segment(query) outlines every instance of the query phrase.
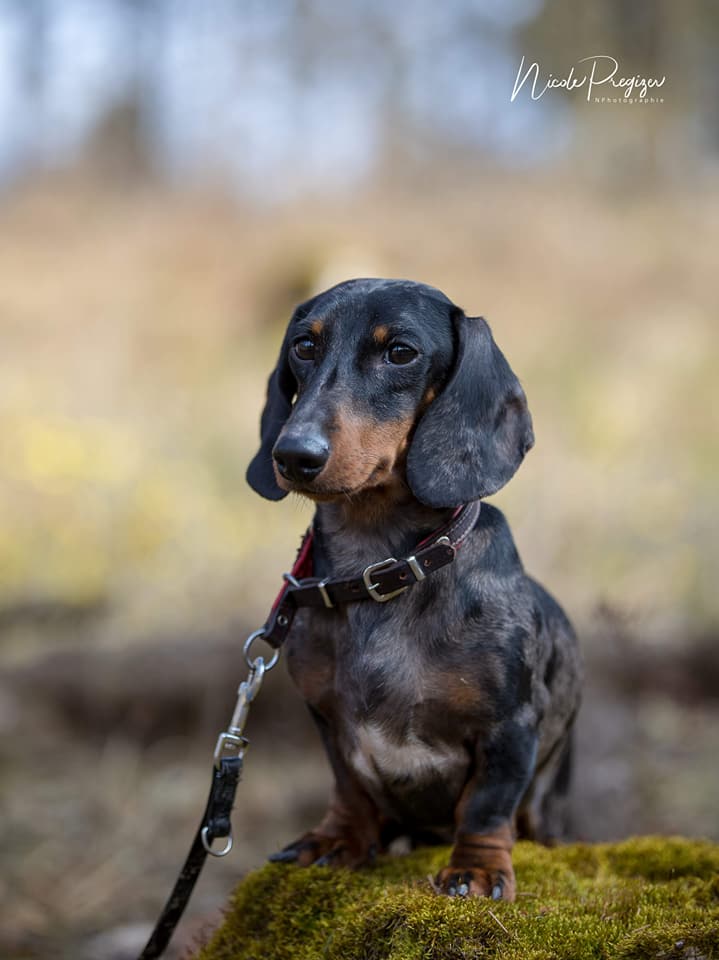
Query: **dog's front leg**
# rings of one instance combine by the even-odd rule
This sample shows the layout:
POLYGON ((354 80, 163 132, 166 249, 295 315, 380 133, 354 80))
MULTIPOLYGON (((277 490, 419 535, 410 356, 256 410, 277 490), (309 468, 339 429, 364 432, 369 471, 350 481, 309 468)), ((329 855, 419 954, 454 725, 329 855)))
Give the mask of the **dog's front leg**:
POLYGON ((319 728, 335 777, 335 782, 328 810, 319 825, 282 850, 270 857, 271 861, 296 862, 303 867, 311 864, 356 867, 372 862, 381 848, 381 830, 382 818, 375 804, 361 786, 345 761, 333 730, 320 714, 310 708, 319 728))
POLYGON ((513 820, 515 812, 531 780, 536 762, 537 742, 536 731, 511 723, 505 724, 489 744, 479 751, 475 773, 465 786, 455 812, 456 831, 454 845, 449 865, 440 871, 435 881, 440 891, 451 896, 489 896, 495 899, 515 900, 515 879, 511 855, 514 839, 513 820))

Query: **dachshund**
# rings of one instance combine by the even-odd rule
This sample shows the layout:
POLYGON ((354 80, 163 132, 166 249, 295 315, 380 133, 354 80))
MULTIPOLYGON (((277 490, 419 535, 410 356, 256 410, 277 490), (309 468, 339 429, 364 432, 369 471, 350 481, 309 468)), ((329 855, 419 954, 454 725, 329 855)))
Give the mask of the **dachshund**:
POLYGON ((291 318, 269 386, 261 423, 261 447, 247 470, 249 486, 271 501, 295 492, 316 502, 311 549, 314 572, 326 603, 298 611, 285 645, 289 671, 319 728, 335 780, 330 806, 320 824, 270 859, 301 864, 362 866, 402 836, 414 843, 452 843, 451 857, 434 881, 434 890, 449 895, 514 900, 516 889, 511 853, 516 836, 550 844, 565 835, 571 762, 571 731, 580 696, 580 660, 574 630, 557 602, 525 572, 504 516, 495 506, 479 502, 508 483, 535 440, 525 394, 483 318, 469 317, 436 288, 407 280, 361 279, 346 281, 300 304, 291 318), (389 591, 377 586, 389 555, 413 571, 411 588, 389 591), (363 572, 366 594, 348 602, 332 602, 327 587, 363 572), (452 560, 427 575, 416 559, 423 542, 452 560), (437 537, 469 510, 472 526, 460 535, 437 537))

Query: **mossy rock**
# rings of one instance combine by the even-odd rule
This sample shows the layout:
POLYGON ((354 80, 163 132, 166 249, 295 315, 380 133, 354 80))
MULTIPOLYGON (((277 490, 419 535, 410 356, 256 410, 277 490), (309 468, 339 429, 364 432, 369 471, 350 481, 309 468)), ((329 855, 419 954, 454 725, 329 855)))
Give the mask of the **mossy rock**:
POLYGON ((641 837, 620 843, 595 845, 583 844, 549 849, 529 843, 517 843, 514 858, 519 893, 516 903, 452 899, 433 894, 428 878, 447 862, 447 848, 424 848, 404 857, 382 858, 374 868, 355 872, 321 867, 302 868, 271 863, 247 877, 235 891, 224 922, 196 960, 470 960, 499 957, 503 960, 583 960, 587 958, 650 958, 654 960, 719 960, 719 845, 700 840, 641 837))
POLYGON ((453 899, 433 894, 428 878, 447 862, 447 848, 424 848, 404 857, 382 858, 374 868, 356 872, 320 867, 307 868, 270 864, 248 876, 235 891, 224 922, 196 960, 472 960, 500 957, 505 960, 583 960, 589 958, 672 960, 719 960, 719 845, 705 841, 648 837, 613 844, 568 846, 549 849, 525 842, 516 845, 514 859, 519 894, 516 903, 453 899))

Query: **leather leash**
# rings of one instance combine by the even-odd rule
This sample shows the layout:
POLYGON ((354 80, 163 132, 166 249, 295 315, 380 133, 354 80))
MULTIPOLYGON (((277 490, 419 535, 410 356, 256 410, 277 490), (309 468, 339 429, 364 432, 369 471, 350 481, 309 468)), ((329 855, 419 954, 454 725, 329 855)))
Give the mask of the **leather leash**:
POLYGON ((251 634, 244 643, 244 654, 249 670, 248 677, 239 685, 236 705, 228 728, 219 734, 215 749, 211 785, 205 810, 191 847, 170 895, 138 960, 154 960, 163 954, 184 912, 208 854, 217 857, 227 856, 232 847, 231 813, 242 770, 244 754, 249 742, 243 735, 250 706, 261 686, 265 673, 274 667, 279 657, 279 649, 286 638, 297 610, 302 606, 332 608, 342 604, 370 599, 379 603, 387 602, 454 560, 458 549, 477 522, 481 507, 480 501, 474 501, 457 509, 448 523, 436 530, 418 544, 411 556, 399 560, 393 557, 368 565, 357 578, 314 578, 312 558, 313 531, 311 526, 303 538, 291 573, 284 575, 285 583, 274 603, 266 624, 251 634), (259 637, 275 649, 268 663, 262 656, 250 657, 250 647, 259 637), (222 849, 213 849, 213 842, 218 839, 227 841, 222 849))

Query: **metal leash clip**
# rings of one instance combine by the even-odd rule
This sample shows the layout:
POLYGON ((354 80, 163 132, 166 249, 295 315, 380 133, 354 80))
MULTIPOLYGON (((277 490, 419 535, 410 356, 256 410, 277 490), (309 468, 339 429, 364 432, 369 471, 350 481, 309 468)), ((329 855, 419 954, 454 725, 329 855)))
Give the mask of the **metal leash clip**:
POLYGON ((221 759, 233 752, 241 759, 249 742, 243 734, 249 713, 250 706, 260 689, 265 673, 274 667, 279 657, 279 650, 275 651, 267 664, 262 656, 250 658, 250 649, 253 642, 264 635, 264 628, 252 632, 244 643, 244 655, 249 668, 247 679, 241 682, 238 688, 236 705, 230 722, 226 730, 219 734, 214 751, 215 766, 219 769, 221 759))

